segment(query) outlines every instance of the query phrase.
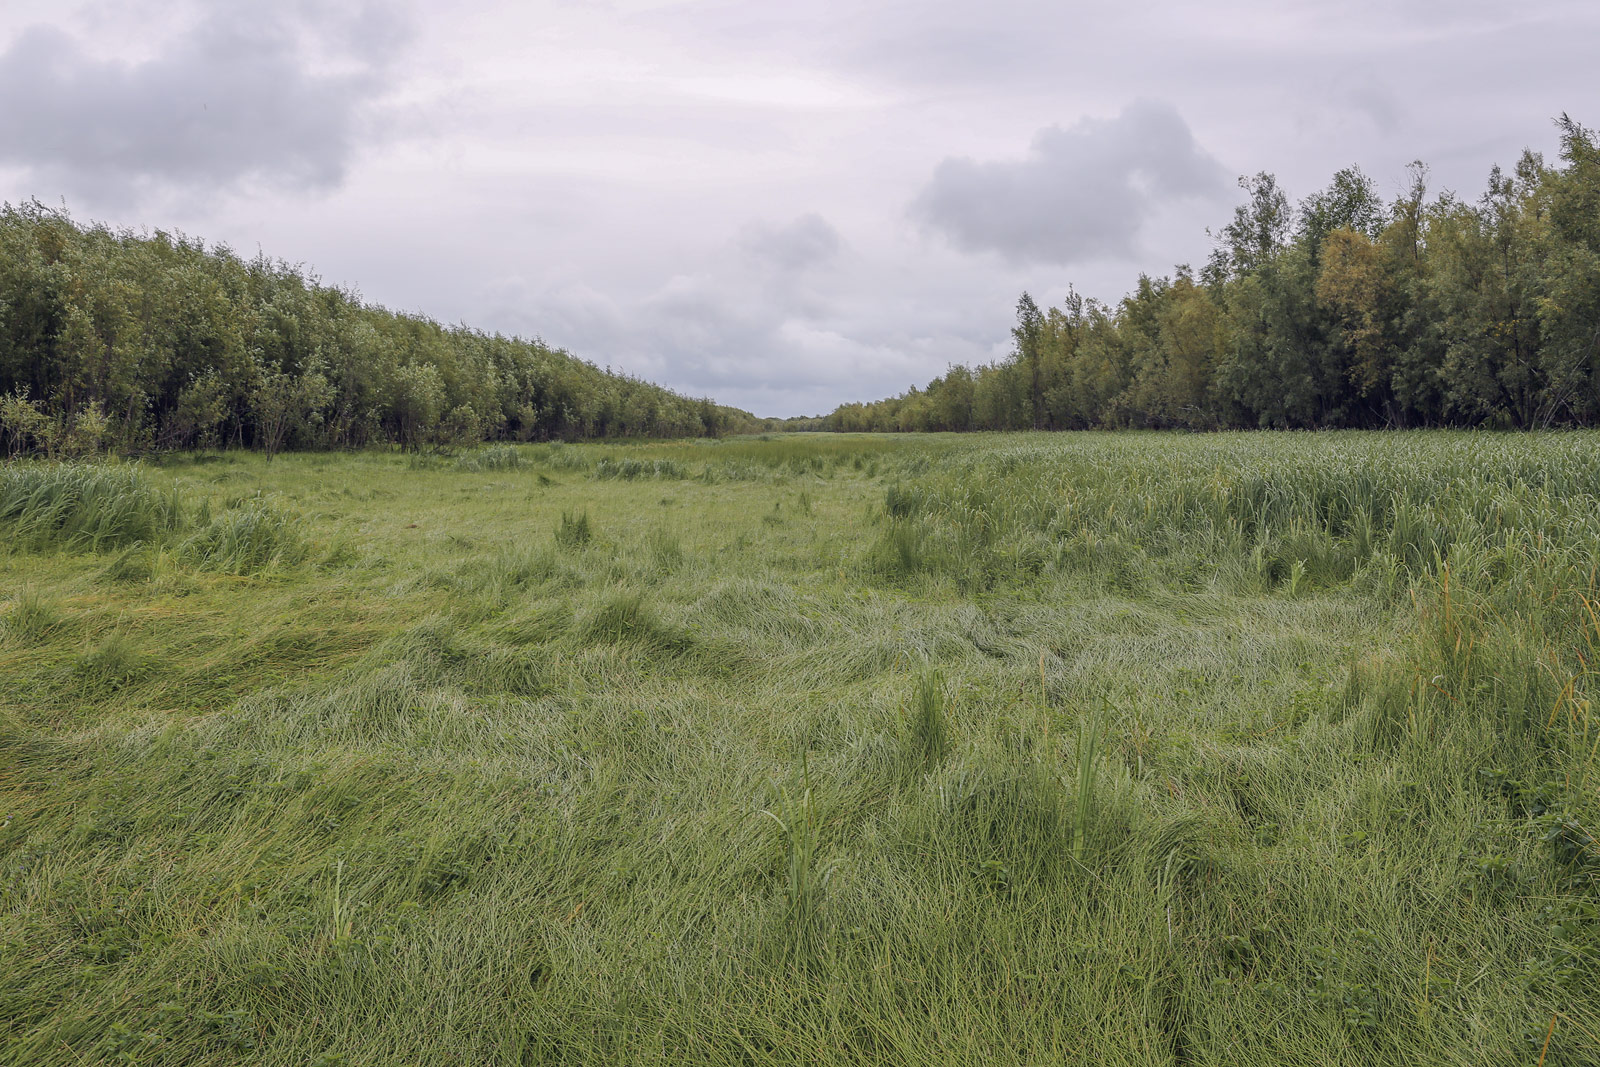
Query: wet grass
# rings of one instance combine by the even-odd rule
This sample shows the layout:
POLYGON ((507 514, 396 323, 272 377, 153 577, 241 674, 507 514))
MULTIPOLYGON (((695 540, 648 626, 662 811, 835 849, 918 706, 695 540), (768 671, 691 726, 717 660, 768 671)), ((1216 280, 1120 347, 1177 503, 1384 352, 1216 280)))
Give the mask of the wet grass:
POLYGON ((642 1063, 1581 1064, 1600 1062, 1600 817, 1595 680, 1600 484, 1595 435, 784 436, 723 442, 502 447, 463 455, 202 456, 137 468, 12 466, 0 474, 0 1064, 642 1063))

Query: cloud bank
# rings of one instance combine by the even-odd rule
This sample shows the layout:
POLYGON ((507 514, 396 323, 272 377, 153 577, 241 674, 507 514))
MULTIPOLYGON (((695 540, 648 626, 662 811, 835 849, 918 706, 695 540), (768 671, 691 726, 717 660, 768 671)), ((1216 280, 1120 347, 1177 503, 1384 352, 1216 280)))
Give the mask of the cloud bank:
POLYGON ((1227 194, 1227 171, 1199 145, 1182 117, 1169 105, 1149 101, 1132 104, 1113 120, 1084 120, 1068 129, 1052 126, 1038 132, 1027 156, 1017 161, 978 162, 968 158, 946 158, 912 206, 913 215, 965 252, 995 252, 1014 263, 1038 262, 1067 265, 1107 258, 1132 258, 1138 254, 1140 229, 1166 204, 1187 199, 1214 199, 1227 194))
POLYGON ((326 191, 341 184, 358 143, 363 108, 386 87, 386 61, 404 36, 393 19, 366 8, 349 18, 321 14, 298 18, 268 8, 228 7, 169 37, 154 55, 137 62, 97 57, 61 28, 41 24, 22 30, 0 56, 0 99, 19 103, 0 110, 0 163, 21 167, 38 183, 103 202, 133 199, 144 189, 218 191, 249 183, 297 191, 326 191))
POLYGON ((784 225, 755 224, 746 228, 741 243, 744 252, 751 261, 783 271, 796 272, 826 264, 839 254, 841 243, 837 230, 817 213, 807 213, 784 225))

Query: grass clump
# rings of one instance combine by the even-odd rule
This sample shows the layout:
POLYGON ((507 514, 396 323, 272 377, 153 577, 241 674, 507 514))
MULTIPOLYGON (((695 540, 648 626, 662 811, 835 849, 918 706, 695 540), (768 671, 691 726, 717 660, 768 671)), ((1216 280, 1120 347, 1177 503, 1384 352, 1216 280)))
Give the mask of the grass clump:
POLYGON ((683 479, 688 475, 677 462, 669 459, 655 459, 651 460, 631 458, 614 459, 610 457, 603 457, 592 467, 592 476, 597 479, 616 479, 627 480, 650 479, 683 479))
POLYGON ((788 789, 778 790, 778 813, 766 808, 761 812, 777 826, 783 848, 783 888, 787 906, 784 918, 785 936, 785 959, 807 969, 816 964, 823 937, 822 899, 832 873, 831 868, 819 867, 817 812, 808 769, 802 759, 798 796, 788 789))
POLYGON ((13 545, 33 549, 57 547, 95 551, 159 539, 181 524, 182 515, 175 492, 159 493, 137 468, 88 464, 19 463, 0 466, 0 525, 13 545))
POLYGON ((134 682, 148 669, 148 658, 130 636, 120 631, 114 631, 76 658, 74 666, 78 678, 86 689, 95 692, 114 691, 134 682))
POLYGON ((28 586, 18 590, 11 599, 6 613, 0 622, 7 636, 19 641, 28 642, 39 640, 47 636, 62 626, 64 619, 58 604, 34 587, 28 586))
POLYGON ((156 547, 136 542, 116 555, 101 573, 101 577, 111 582, 148 582, 156 575, 159 551, 156 547))
POLYGON ((274 569, 296 565, 306 558, 309 549, 298 531, 294 520, 273 506, 260 501, 252 501, 212 517, 177 546, 176 554, 179 559, 199 569, 240 576, 253 575, 274 569))
POLYGON ((492 445, 487 447, 471 451, 457 457, 455 466, 458 471, 473 473, 492 471, 517 470, 522 464, 522 454, 515 445, 492 445))
POLYGON ((554 535, 556 545, 569 550, 585 547, 595 538, 595 531, 587 511, 575 515, 569 512, 563 511, 554 535))
POLYGON ((948 697, 942 673, 931 669, 920 676, 914 690, 908 717, 907 744, 907 765, 923 773, 930 772, 942 762, 951 747, 946 712, 948 697))
POLYGON ((680 537, 664 527, 657 527, 650 532, 647 539, 647 547, 652 568, 657 574, 668 575, 678 570, 686 560, 680 537))
POLYGON ((691 642, 686 633, 664 621, 657 611, 638 593, 620 593, 607 598, 598 605, 580 630, 582 639, 591 643, 636 645, 661 652, 680 652, 690 647, 691 642))

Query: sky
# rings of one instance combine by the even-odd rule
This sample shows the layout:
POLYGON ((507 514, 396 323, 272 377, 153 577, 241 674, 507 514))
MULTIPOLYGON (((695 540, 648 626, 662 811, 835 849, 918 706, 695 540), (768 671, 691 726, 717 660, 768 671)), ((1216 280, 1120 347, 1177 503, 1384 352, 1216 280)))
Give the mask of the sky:
POLYGON ((1020 292, 1056 305, 1069 290, 1113 302, 1147 275, 1203 263, 1241 196, 1238 177, 1269 170, 1296 200, 1318 191, 1339 168, 1358 164, 1390 199, 1401 192, 1412 160, 1428 163, 1431 187, 1477 198, 1494 163, 1510 168, 1526 147, 1556 159, 1555 115, 1600 126, 1600 6, 1589 0, 1399 0, 1080 3, 827 0, 503 0, 478 3, 212 0, 8 0, 0 11, 0 200, 65 205, 78 221, 176 232, 289 261, 388 308, 541 340, 596 364, 769 416, 808 415, 922 386, 950 366, 1002 359, 1020 292))

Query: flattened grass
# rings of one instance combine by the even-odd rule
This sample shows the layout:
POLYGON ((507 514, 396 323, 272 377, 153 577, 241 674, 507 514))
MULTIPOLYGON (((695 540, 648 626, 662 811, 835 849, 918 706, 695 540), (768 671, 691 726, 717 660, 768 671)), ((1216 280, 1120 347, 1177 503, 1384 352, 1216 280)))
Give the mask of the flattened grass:
POLYGON ((117 483, 175 516, 138 536, 13 537, 0 563, 0 1063, 922 1063, 1600 1063, 1600 854, 1594 677, 1600 498, 1593 435, 1341 435, 796 437, 711 443, 527 446, 448 461, 373 454, 172 460, 117 483))

